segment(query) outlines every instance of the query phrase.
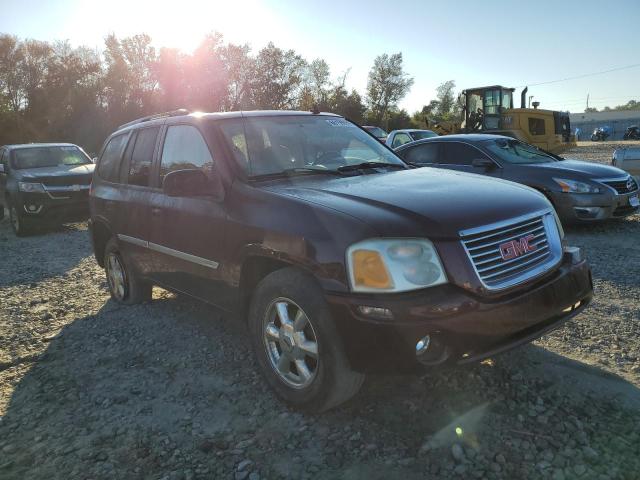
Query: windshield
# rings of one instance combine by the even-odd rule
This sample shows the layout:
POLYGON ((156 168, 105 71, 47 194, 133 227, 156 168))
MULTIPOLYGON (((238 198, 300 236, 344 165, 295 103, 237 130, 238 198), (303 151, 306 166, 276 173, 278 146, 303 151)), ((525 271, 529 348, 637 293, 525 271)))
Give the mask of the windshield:
POLYGON ((409 132, 410 136, 415 140, 419 140, 429 138, 435 137, 439 136, 435 132, 427 130, 422 130, 418 131, 415 131, 409 132))
POLYGON ((294 171, 294 170, 336 172, 341 168, 366 163, 380 163, 404 168, 405 164, 399 158, 380 143, 350 122, 342 118, 323 116, 274 116, 272 117, 253 117, 242 119, 227 120, 220 123, 220 128, 234 154, 236 162, 251 176, 270 175, 294 171))
POLYGON ((380 138, 385 137, 388 135, 384 130, 378 127, 364 126, 366 127, 362 127, 376 137, 380 138))
POLYGON ((48 167, 81 165, 91 163, 90 159, 77 147, 73 146, 53 146, 51 147, 31 147, 14 150, 13 155, 12 164, 15 169, 24 169, 48 167))
POLYGON ((486 148, 494 154, 500 159, 508 163, 517 164, 547 163, 557 161, 557 159, 534 146, 524 143, 514 139, 499 139, 495 140, 490 140, 485 143, 486 148))

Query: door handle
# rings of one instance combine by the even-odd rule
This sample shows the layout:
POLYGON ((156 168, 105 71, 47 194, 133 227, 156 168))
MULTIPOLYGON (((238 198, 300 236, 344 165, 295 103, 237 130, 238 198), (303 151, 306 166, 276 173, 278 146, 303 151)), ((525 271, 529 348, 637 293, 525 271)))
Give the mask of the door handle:
POLYGON ((160 208, 155 207, 151 209, 151 214, 154 216, 158 216, 162 214, 162 209, 160 208))

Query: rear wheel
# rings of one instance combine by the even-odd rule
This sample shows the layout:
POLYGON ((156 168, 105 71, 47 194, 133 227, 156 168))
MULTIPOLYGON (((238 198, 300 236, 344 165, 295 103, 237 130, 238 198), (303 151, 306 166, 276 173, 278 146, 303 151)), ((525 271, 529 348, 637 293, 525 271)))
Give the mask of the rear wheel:
POLYGON ((8 206, 9 212, 9 216, 12 228, 15 234, 20 237, 29 235, 33 233, 33 227, 30 221, 24 218, 24 216, 19 212, 17 207, 10 203, 8 206))
POLYGON ((119 303, 128 304, 136 304, 151 299, 152 295, 152 285, 140 278, 134 270, 132 266, 126 264, 124 258, 118 248, 116 240, 112 238, 106 245, 104 263, 108 286, 112 298, 119 303))
POLYGON ((341 341, 320 288, 312 277, 294 268, 286 268, 272 273, 260 282, 252 298, 249 315, 249 327, 256 358, 266 380, 280 398, 293 406, 312 411, 325 411, 347 400, 357 393, 364 380, 364 375, 353 371, 350 367, 341 341))

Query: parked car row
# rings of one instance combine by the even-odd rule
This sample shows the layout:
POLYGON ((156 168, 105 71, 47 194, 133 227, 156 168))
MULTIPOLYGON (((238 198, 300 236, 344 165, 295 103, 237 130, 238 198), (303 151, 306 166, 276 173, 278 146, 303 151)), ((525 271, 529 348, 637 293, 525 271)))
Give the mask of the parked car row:
POLYGON ((322 412, 350 398, 358 391, 366 373, 475 362, 532 341, 581 312, 592 299, 591 271, 579 248, 567 246, 558 213, 568 220, 593 220, 625 215, 637 210, 637 184, 628 182, 629 175, 614 167, 567 160, 508 137, 485 135, 438 136, 428 131, 371 132, 337 115, 302 112, 237 112, 201 114, 176 111, 142 118, 122 126, 105 141, 95 167, 80 148, 67 144, 10 146, 0 149, 5 198, 17 233, 24 233, 25 222, 61 206, 90 205, 89 228, 97 263, 104 268, 112 300, 128 305, 151 299, 153 285, 193 296, 245 317, 258 364, 274 393, 293 406, 322 412))

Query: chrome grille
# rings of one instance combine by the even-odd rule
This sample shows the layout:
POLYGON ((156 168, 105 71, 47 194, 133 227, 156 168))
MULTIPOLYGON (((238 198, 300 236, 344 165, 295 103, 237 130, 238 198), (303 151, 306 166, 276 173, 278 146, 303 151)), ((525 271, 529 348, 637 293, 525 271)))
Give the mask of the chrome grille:
POLYGON ((539 212, 535 214, 460 232, 463 245, 481 282, 487 289, 496 290, 510 287, 542 274, 555 266, 560 260, 562 253, 561 241, 555 221, 551 212, 539 212), (525 237, 529 238, 529 245, 534 246, 534 250, 527 252, 521 252, 513 258, 505 260, 502 255, 500 246, 512 241, 518 242, 525 237))
POLYGON ((632 192, 638 189, 638 186, 636 182, 633 177, 629 176, 629 177, 621 179, 613 179, 599 180, 604 184, 612 188, 619 194, 624 194, 632 192))

